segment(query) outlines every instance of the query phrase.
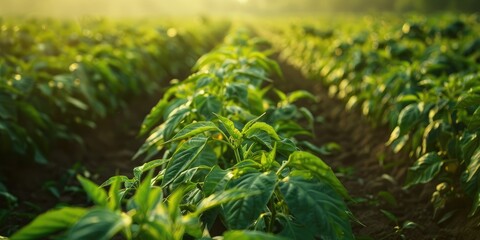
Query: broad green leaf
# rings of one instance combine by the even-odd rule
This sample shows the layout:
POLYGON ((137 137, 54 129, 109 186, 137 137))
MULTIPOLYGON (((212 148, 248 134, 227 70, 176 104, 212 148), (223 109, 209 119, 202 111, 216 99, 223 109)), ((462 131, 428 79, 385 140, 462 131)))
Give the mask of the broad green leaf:
POLYGON ((440 171, 443 164, 442 160, 438 154, 434 152, 431 152, 424 155, 415 162, 413 166, 409 168, 407 175, 406 182, 406 187, 410 187, 410 186, 421 183, 426 183, 432 180, 440 171))
POLYGON ((474 216, 477 212, 480 207, 480 192, 478 189, 477 192, 474 194, 473 199, 473 204, 472 209, 469 214, 470 217, 474 216))
POLYGON ((15 240, 40 239, 46 239, 46 237, 66 230, 74 225, 81 217, 87 213, 87 210, 83 208, 67 207, 55 210, 51 210, 47 212, 36 217, 33 221, 10 237, 10 239, 15 240))
POLYGON ((285 240, 288 239, 280 236, 278 236, 274 235, 270 233, 262 232, 258 231, 238 230, 231 230, 233 231, 229 231, 225 232, 224 236, 224 240, 285 240))
POLYGON ((149 159, 159 152, 162 148, 162 144, 163 146, 165 144, 165 140, 163 136, 164 134, 165 127, 165 123, 164 123, 154 129, 150 135, 146 140, 145 142, 135 154, 133 157, 133 159, 139 158, 138 157, 143 154, 148 153, 148 155, 145 159, 149 159))
POLYGON ((204 132, 216 130, 218 131, 218 127, 212 122, 208 121, 198 121, 200 122, 195 122, 187 125, 174 136, 169 142, 174 141, 176 141, 192 137, 193 136, 197 135, 204 132))
MULTIPOLYGON (((354 239, 350 225, 348 211, 345 204, 335 190, 328 185, 321 182, 308 180, 301 177, 288 177, 279 182, 279 187, 290 213, 295 217, 295 222, 301 226, 295 229, 308 232, 314 232, 316 237, 320 237, 323 239, 354 239)), ((300 235, 303 233, 298 233, 294 235, 300 235)))
POLYGON ((163 135, 165 141, 169 140, 171 137, 173 133, 180 123, 191 113, 191 109, 187 107, 181 107, 183 108, 176 109, 170 114, 168 118, 165 122, 165 127, 163 135))
POLYGON ((145 172, 162 165, 168 162, 170 160, 166 159, 156 159, 158 160, 154 160, 147 162, 141 166, 136 167, 133 169, 134 177, 139 180, 141 179, 141 175, 145 172))
POLYGON ((468 175, 467 182, 472 180, 475 175, 480 174, 479 172, 480 168, 480 146, 479 146, 474 153, 471 158, 468 164, 466 172, 468 175))
POLYGON ((261 191, 254 191, 243 189, 238 189, 232 188, 234 189, 230 189, 212 194, 202 200, 198 205, 196 210, 193 214, 197 216, 206 211, 214 207, 230 202, 260 194, 261 194, 261 191))
POLYGON ((180 218, 181 214, 180 205, 182 201, 184 196, 185 190, 184 188, 177 188, 173 193, 168 196, 168 200, 167 209, 171 220, 175 221, 175 220, 180 218))
POLYGON ((138 213, 140 219, 146 217, 151 210, 156 208, 159 203, 163 200, 163 197, 161 189, 157 187, 152 187, 152 173, 154 172, 150 172, 140 184, 140 185, 136 190, 134 195, 131 199, 129 203, 130 205, 130 209, 135 209, 138 213))
POLYGON ((324 181, 330 185, 338 193, 342 196, 346 198, 350 198, 347 191, 343 185, 338 179, 335 175, 331 168, 324 162, 321 159, 310 153, 301 151, 296 151, 291 154, 289 158, 289 166, 295 169, 301 170, 303 169, 308 170, 313 173, 316 178, 321 181, 324 181))
POLYGON ((301 112, 308 122, 308 125, 309 129, 313 131, 314 127, 314 123, 315 119, 311 111, 304 107, 302 107, 298 110, 301 112))
POLYGON ((266 113, 264 113, 247 122, 243 128, 242 131, 245 131, 252 127, 252 125, 256 123, 260 119, 264 116, 265 116, 266 113))
MULTIPOLYGON (((167 219, 161 219, 165 221, 148 221, 142 226, 142 230, 139 234, 138 239, 175 239, 173 235, 176 233, 172 231, 172 229, 171 222, 167 219)), ((167 212, 166 208, 162 204, 162 207, 158 207, 163 211, 161 212, 167 212)))
POLYGON ((250 137, 257 133, 259 132, 257 131, 264 131, 274 139, 276 140, 280 140, 280 139, 274 128, 266 123, 262 122, 257 122, 247 129, 244 128, 242 132, 243 132, 245 136, 250 137))
POLYGON ((468 129, 473 132, 478 132, 480 129, 480 107, 478 107, 470 118, 468 122, 468 129))
POLYGON ((405 146, 409 138, 409 134, 401 135, 401 130, 399 126, 396 127, 395 127, 391 134, 389 139, 387 143, 385 144, 392 147, 394 152, 397 153, 405 146))
POLYGON ((298 240, 307 239, 314 239, 315 231, 314 233, 315 229, 310 229, 307 225, 297 222, 295 222, 294 218, 292 215, 284 216, 286 215, 280 213, 279 216, 279 221, 283 227, 283 229, 278 235, 286 237, 290 239, 298 240))
POLYGON ((237 140, 241 139, 242 135, 239 130, 235 127, 234 122, 227 118, 217 115, 218 118, 227 131, 230 136, 237 140))
POLYGON ((115 211, 115 210, 119 210, 121 206, 121 201, 123 196, 124 195, 120 194, 120 189, 122 181, 121 178, 116 178, 116 179, 112 184, 110 187, 108 194, 108 205, 109 209, 115 211))
POLYGON ((204 137, 198 136, 193 138, 182 144, 172 157, 167 166, 165 174, 162 182, 162 186, 166 186, 176 179, 182 172, 190 168, 194 161, 196 161, 198 157, 205 147, 209 139, 204 137))
POLYGON ((150 112, 145 118, 142 123, 139 135, 142 136, 152 129, 154 125, 158 124, 162 118, 163 112, 168 103, 168 100, 164 98, 159 101, 151 110, 150 112))
POLYGON ((224 188, 225 190, 226 183, 230 180, 231 176, 230 171, 221 169, 219 166, 214 166, 206 177, 204 181, 203 191, 207 196, 214 193, 215 192, 219 191, 223 191, 224 188))
POLYGON ((292 103, 300 99, 305 98, 310 99, 314 101, 316 101, 317 100, 315 96, 311 93, 305 90, 299 90, 292 92, 288 94, 287 99, 286 99, 288 103, 292 103))
POLYGON ((480 105, 480 95, 476 94, 467 94, 460 97, 457 102, 456 108, 466 108, 474 106, 477 107, 480 105))
POLYGON ((202 116, 207 120, 209 120, 213 119, 215 115, 213 114, 219 114, 222 109, 222 103, 216 96, 212 95, 205 96, 203 95, 199 95, 194 98, 194 103, 198 113, 202 116))
POLYGON ((120 175, 115 176, 111 177, 99 186, 100 187, 102 188, 110 185, 117 181, 124 182, 130 181, 130 179, 126 176, 120 175))
POLYGON ((106 209, 92 209, 80 219, 78 221, 69 231, 68 235, 68 239, 74 240, 93 239, 98 239, 100 240, 105 239, 110 239, 117 234, 121 230, 129 228, 133 220, 128 215, 106 209))
POLYGON ((400 129, 400 135, 404 135, 405 134, 416 125, 414 124, 419 121, 421 113, 417 103, 415 103, 409 105, 402 109, 400 113, 398 121, 398 125, 400 129))
POLYGON ((264 97, 260 91, 256 89, 250 88, 248 88, 248 108, 251 114, 255 115, 259 115, 265 112, 266 109, 265 109, 263 105, 264 97))
POLYGON ((83 188, 89 197, 95 204, 95 205, 103 207, 107 207, 108 203, 108 199, 106 191, 91 181, 79 175, 77 177, 83 188))
POLYGON ((227 83, 226 90, 226 96, 227 100, 231 99, 236 100, 245 106, 248 106, 248 89, 246 84, 242 83, 227 83))
POLYGON ((255 142, 262 144, 268 148, 268 149, 272 149, 275 141, 272 138, 267 132, 263 131, 253 131, 246 137, 249 139, 255 142))
POLYGON ((264 212, 276 186, 277 178, 274 172, 256 173, 249 173, 244 175, 237 179, 232 180, 228 185, 230 189, 233 188, 240 189, 253 192, 260 191, 261 194, 237 200, 236 201, 227 203, 223 205, 223 213, 228 229, 245 229, 252 225, 259 215, 264 212))
POLYGON ((274 91, 280 99, 282 101, 286 101, 287 97, 287 95, 285 93, 278 89, 274 89, 274 91))
POLYGON ((396 101, 398 102, 396 103, 409 103, 418 102, 419 100, 418 96, 411 94, 406 94, 408 95, 403 95, 398 97, 396 101))

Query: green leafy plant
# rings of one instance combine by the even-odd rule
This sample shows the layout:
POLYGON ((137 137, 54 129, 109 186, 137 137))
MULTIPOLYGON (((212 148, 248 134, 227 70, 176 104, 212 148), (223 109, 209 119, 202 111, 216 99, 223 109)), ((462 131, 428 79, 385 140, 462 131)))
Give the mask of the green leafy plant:
POLYGON ((268 81, 267 73, 278 70, 277 64, 255 49, 255 41, 251 41, 247 31, 241 30, 228 35, 223 46, 199 59, 197 65, 198 72, 193 74, 184 81, 173 85, 145 119, 140 133, 145 134, 150 131, 150 135, 136 156, 146 154, 147 162, 133 170, 133 179, 126 176, 114 176, 99 187, 89 180, 79 177, 83 187, 95 204, 94 208, 77 208, 69 207, 45 213, 11 237, 15 239, 46 237, 58 232, 70 239, 79 239, 92 237, 107 239, 120 234, 129 239, 182 239, 187 236, 199 239, 209 239, 213 228, 227 229, 223 232, 223 239, 354 239, 349 222, 351 215, 343 201, 349 195, 329 166, 313 154, 300 150, 295 136, 311 134, 294 121, 302 117, 313 122, 313 116, 305 109, 299 109, 291 103, 301 98, 314 98, 308 92, 300 91, 288 94, 276 91, 280 101, 276 104, 264 95, 271 87, 261 88, 261 83, 268 81), (101 187, 111 186, 108 192, 101 187), (161 154, 161 159, 150 160, 161 154), (68 220, 62 218, 68 214, 68 220))
POLYGON ((187 25, 177 29, 155 24, 144 24, 113 22, 101 19, 86 19, 78 22, 63 20, 16 19, 3 21, 0 33, 0 97, 0 151, 3 156, 15 155, 26 157, 40 163, 47 163, 49 144, 60 139, 64 140, 83 141, 76 135, 78 126, 95 127, 95 121, 124 106, 131 96, 146 93, 151 94, 161 86, 166 84, 165 78, 179 75, 182 71, 189 70, 199 56, 210 49, 223 35, 229 23, 212 21, 210 25, 201 27, 202 31, 196 31, 199 27, 187 25))
MULTIPOLYGON (((479 80, 478 69, 479 51, 472 48, 478 45, 478 24, 467 16, 444 15, 425 21, 415 21, 415 17, 406 19, 400 18, 388 19, 389 25, 378 24, 383 18, 371 18, 379 20, 364 19, 365 24, 359 25, 356 21, 353 26, 351 21, 329 21, 329 26, 335 25, 334 37, 322 37, 320 33, 329 31, 319 22, 306 21, 285 29, 277 25, 272 27, 277 31, 258 30, 271 39, 285 60, 299 67, 306 75, 316 79, 321 78, 324 84, 328 86, 331 95, 345 100, 347 108, 357 108, 370 118, 374 124, 388 124, 392 130, 388 143, 395 152, 403 151, 408 152, 415 161, 409 169, 405 184, 406 188, 429 182, 445 182, 449 184, 449 193, 441 194, 442 198, 469 195, 473 200, 471 216, 476 213, 479 206, 478 167, 479 100, 479 80)), ((442 208, 445 199, 440 201, 438 193, 431 197, 436 209, 442 208)))

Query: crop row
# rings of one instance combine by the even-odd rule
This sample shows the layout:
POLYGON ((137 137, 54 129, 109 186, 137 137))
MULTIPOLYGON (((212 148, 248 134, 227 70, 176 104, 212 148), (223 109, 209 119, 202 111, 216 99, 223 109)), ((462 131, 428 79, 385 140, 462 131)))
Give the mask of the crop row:
POLYGON ((176 76, 189 69, 200 55, 212 48, 212 44, 220 40, 228 26, 225 22, 202 23, 186 25, 180 28, 172 28, 167 25, 159 26, 155 23, 139 24, 112 22, 100 19, 86 19, 79 21, 68 21, 25 19, 1 19, 0 24, 0 107, 0 154, 4 157, 11 155, 23 156, 41 163, 47 162, 49 146, 54 140, 63 139, 81 141, 74 129, 80 126, 95 127, 95 121, 124 106, 132 96, 147 93, 151 94, 162 85, 166 84, 165 78, 176 76))
POLYGON ((396 153, 402 150, 410 153, 411 158, 418 159, 410 166, 405 183, 406 187, 432 182, 437 184, 431 200, 436 210, 442 209, 450 198, 468 195, 473 199, 472 216, 480 206, 480 77, 479 73, 480 67, 480 29, 478 16, 453 16, 445 15, 427 19, 413 16, 403 21, 398 19, 367 18, 350 22, 332 21, 327 25, 321 21, 304 21, 289 27, 273 26, 271 31, 265 33, 274 41, 277 48, 282 50, 282 57, 302 70, 309 78, 321 80, 329 89, 329 94, 345 100, 347 108, 359 109, 378 124, 389 124, 392 130, 388 143, 396 153))
POLYGON ((230 33, 223 44, 215 50, 201 57, 196 64, 196 72, 181 82, 174 82, 145 119, 140 133, 150 135, 136 156, 145 156, 147 163, 133 170, 134 177, 114 176, 99 187, 87 179, 79 177, 80 182, 95 204, 92 208, 65 207, 47 212, 13 235, 12 239, 34 239, 59 234, 70 239, 108 239, 120 233, 127 239, 182 239, 187 236, 208 239, 215 235, 223 234, 223 239, 311 239, 320 237, 326 239, 353 239, 350 224, 350 214, 343 200, 348 194, 330 168, 322 160, 310 153, 300 150, 295 137, 310 133, 295 122, 312 116, 307 109, 300 109, 292 103, 301 98, 313 98, 308 92, 300 91, 287 94, 277 90, 271 91, 273 85, 263 86, 266 82, 270 82, 269 73, 281 74, 277 64, 256 48, 264 42, 250 36, 248 31, 240 28, 230 33), (268 98, 269 94, 276 94, 278 102, 268 98))

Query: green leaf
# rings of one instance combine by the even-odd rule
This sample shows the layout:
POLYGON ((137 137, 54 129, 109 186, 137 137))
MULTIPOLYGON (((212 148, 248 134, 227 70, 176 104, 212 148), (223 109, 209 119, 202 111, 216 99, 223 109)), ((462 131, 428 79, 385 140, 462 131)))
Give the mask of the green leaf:
POLYGON ((28 120, 33 122, 40 127, 45 127, 45 123, 41 115, 41 114, 34 106, 27 102, 21 101, 17 103, 17 104, 19 112, 23 113, 28 120))
POLYGON ((260 194, 262 191, 254 191, 243 189, 237 189, 233 188, 235 189, 230 189, 213 194, 203 199, 198 205, 194 215, 199 215, 204 212, 214 207, 230 202, 260 194))
POLYGON ((262 144, 270 149, 272 149, 273 148, 274 140, 272 140, 272 138, 267 132, 263 131, 252 131, 252 133, 251 134, 247 136, 247 139, 253 140, 255 142, 262 144))
POLYGON ((89 109, 88 105, 77 99, 69 96, 68 95, 65 99, 67 102, 80 109, 85 111, 89 109))
POLYGON ((152 172, 149 172, 145 179, 141 182, 139 186, 136 190, 134 195, 131 199, 131 203, 132 202, 135 204, 138 209, 135 210, 138 211, 140 215, 146 215, 149 209, 152 207, 149 201, 151 196, 152 187, 151 179, 152 181, 152 172))
POLYGON ((296 169, 301 170, 309 170, 315 177, 321 181, 325 181, 342 196, 346 198, 350 198, 347 191, 343 185, 338 179, 330 167, 318 157, 310 153, 301 151, 296 151, 291 154, 289 158, 289 166, 296 169))
POLYGON ((480 129, 480 107, 478 107, 470 118, 468 122, 468 129, 473 132, 479 131, 480 129))
POLYGON ((270 233, 262 232, 258 231, 238 230, 231 230, 233 231, 229 231, 225 232, 223 240, 285 240, 288 239, 280 236, 276 236, 270 233))
POLYGON ((473 106, 478 107, 480 104, 480 95, 474 94, 467 94, 462 96, 458 99, 458 101, 456 107, 457 108, 468 108, 473 106))
POLYGON ((468 177, 467 178, 467 182, 472 181, 473 177, 478 174, 479 174, 480 166, 480 147, 477 147, 468 164, 466 172, 468 177))
POLYGON ((183 199, 185 191, 184 188, 178 188, 171 194, 168 197, 167 211, 170 216, 170 219, 174 221, 180 218, 181 216, 181 212, 180 205, 183 199))
POLYGON ((158 159, 156 160, 152 160, 146 163, 141 166, 136 167, 133 169, 134 177, 139 180, 141 179, 141 175, 145 172, 162 165, 168 162, 170 160, 166 159, 158 159))
POLYGON ((110 239, 114 236, 120 231, 127 228, 131 225, 132 219, 128 215, 117 212, 111 211, 107 209, 93 209, 83 216, 69 231, 68 235, 68 239, 74 240, 91 239, 110 239))
POLYGON ((252 88, 248 88, 248 109, 252 115, 259 115, 265 112, 264 106, 263 105, 264 97, 262 93, 257 89, 252 88))
POLYGON ((230 119, 223 117, 219 115, 216 115, 220 121, 227 131, 229 135, 233 137, 234 139, 238 140, 242 138, 242 135, 239 130, 235 127, 234 123, 230 119))
POLYGON ((167 120, 165 122, 165 126, 163 136, 165 141, 170 140, 171 136, 179 124, 190 114, 191 110, 189 107, 184 107, 176 109, 169 115, 169 116, 167 120))
POLYGON ((194 97, 194 102, 197 110, 206 120, 210 120, 214 118, 214 114, 219 114, 222 109, 222 103, 216 96, 212 95, 207 96, 201 95, 194 97))
POLYGON ((221 169, 219 166, 214 166, 211 170, 206 177, 204 181, 203 191, 205 195, 209 195, 214 193, 215 192, 224 190, 227 183, 230 180, 231 176, 229 176, 230 171, 221 169))
POLYGON ((299 240, 308 239, 315 239, 315 234, 314 229, 310 229, 307 225, 299 223, 294 221, 293 216, 286 216, 282 214, 279 214, 280 219, 279 220, 282 226, 283 226, 283 230, 279 233, 279 235, 287 237, 289 239, 299 240))
POLYGON ((420 111, 417 103, 415 103, 409 105, 402 109, 402 110, 399 115, 398 124, 398 125, 400 129, 400 135, 404 135, 406 133, 411 129, 414 127, 415 123, 419 121, 421 112, 420 111))
POLYGON ((181 173, 189 168, 198 157, 205 147, 209 139, 204 137, 197 136, 182 144, 179 148, 174 154, 171 159, 166 169, 162 183, 162 186, 166 186, 176 179, 181 173))
POLYGON ((237 179, 232 180, 228 185, 228 188, 235 188, 253 192, 260 191, 261 194, 237 200, 237 201, 224 204, 223 209, 223 213, 228 229, 245 229, 252 225, 262 212, 264 212, 267 204, 272 195, 276 185, 277 178, 274 172, 258 173, 249 173, 244 175, 237 179))
POLYGON ((40 215, 34 219, 31 223, 21 229, 9 238, 15 240, 40 239, 44 239, 48 236, 50 236, 59 232, 66 230, 75 224, 81 217, 87 213, 87 210, 83 208, 67 207, 55 210, 51 210, 45 213, 40 215))
POLYGON ((227 100, 231 99, 236 100, 245 106, 248 106, 248 89, 246 84, 242 83, 228 83, 226 87, 226 96, 227 100))
POLYGON ((288 103, 292 103, 300 99, 305 98, 310 99, 314 101, 316 101, 317 100, 315 96, 309 92, 305 90, 299 90, 292 92, 288 94, 287 99, 286 99, 288 103))
POLYGON ((216 130, 219 131, 218 127, 212 122, 208 121, 199 121, 201 122, 196 122, 189 124, 186 126, 181 130, 170 140, 168 142, 176 141, 188 138, 204 132, 216 130))
POLYGON ((280 139, 274 128, 266 123, 262 122, 256 122, 250 127, 246 129, 245 128, 241 131, 243 132, 245 136, 250 137, 256 134, 260 131, 264 131, 274 139, 276 140, 280 140, 280 139))
POLYGON ((381 209, 379 210, 391 221, 396 224, 398 224, 398 218, 392 213, 388 211, 381 209))
POLYGON ((145 118, 142 123, 139 135, 141 136, 145 134, 152 129, 154 125, 158 124, 162 118, 163 112, 163 111, 166 107, 168 103, 168 101, 165 97, 159 101, 151 110, 150 112, 145 118))
POLYGON ((286 177, 278 185, 291 214, 295 217, 295 221, 303 226, 303 231, 314 232, 316 236, 325 239, 354 239, 349 220, 348 211, 345 204, 337 193, 328 185, 321 182, 308 180, 301 177, 286 177))
POLYGON ((242 131, 245 131, 252 127, 252 125, 257 122, 258 122, 258 120, 262 118, 266 113, 264 113, 247 122, 243 128, 242 131))
POLYGON ((108 186, 112 184, 117 181, 123 182, 127 182, 131 180, 126 176, 120 175, 115 176, 111 177, 99 186, 99 187, 104 188, 102 187, 108 186))
POLYGON ((115 211, 115 210, 119 210, 121 206, 121 201, 122 195, 120 194, 120 190, 121 184, 122 182, 120 178, 116 178, 116 180, 114 181, 110 187, 108 194, 108 205, 109 209, 115 211))
POLYGON ((443 165, 443 161, 437 153, 432 152, 424 155, 415 162, 413 166, 409 168, 409 172, 407 173, 406 184, 406 188, 416 184, 430 182, 440 171, 443 165))
POLYGON ((81 184, 85 191, 89 197, 95 204, 95 205, 105 207, 108 205, 108 199, 106 191, 91 181, 79 175, 78 174, 77 178, 81 184))

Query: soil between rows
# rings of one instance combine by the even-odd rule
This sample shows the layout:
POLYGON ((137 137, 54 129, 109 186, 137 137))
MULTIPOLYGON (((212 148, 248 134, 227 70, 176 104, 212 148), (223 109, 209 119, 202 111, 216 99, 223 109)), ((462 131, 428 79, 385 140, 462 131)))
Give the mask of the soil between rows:
POLYGON ((394 154, 385 144, 389 138, 390 132, 387 126, 374 127, 359 111, 345 109, 343 101, 329 97, 327 88, 320 83, 320 79, 306 79, 299 70, 284 61, 277 59, 283 71, 285 81, 280 80, 275 86, 286 92, 302 89, 310 91, 319 99, 318 103, 301 103, 311 110, 314 116, 322 116, 324 121, 315 125, 315 138, 313 142, 318 146, 332 142, 339 144, 342 149, 337 153, 321 157, 339 174, 339 178, 356 202, 349 202, 349 208, 360 223, 352 223, 354 233, 358 239, 430 239, 443 240, 452 239, 471 240, 480 238, 479 217, 467 218, 468 212, 471 206, 470 200, 457 200, 449 204, 448 210, 457 210, 456 214, 445 222, 438 224, 438 219, 433 219, 433 209, 430 203, 430 198, 435 185, 430 184, 411 188, 407 190, 403 189, 403 184, 408 168, 415 161, 405 153, 394 154), (396 223, 387 217, 381 210, 390 212, 398 219, 396 223), (408 229, 402 229, 403 223, 413 222, 418 226, 408 229))
POLYGON ((74 130, 83 140, 84 145, 71 141, 60 141, 54 144, 48 155, 49 163, 43 166, 27 159, 13 158, 6 159, 5 163, 0 169, 0 176, 4 177, 3 181, 9 192, 18 198, 18 205, 8 217, 3 226, 0 226, 0 236, 8 236, 21 227, 26 225, 30 219, 52 208, 66 204, 80 206, 88 204, 86 197, 82 192, 76 178, 77 174, 87 176, 98 184, 102 183, 110 177, 118 174, 133 177, 132 169, 142 164, 141 158, 133 162, 132 158, 135 153, 144 142, 144 138, 137 136, 139 130, 144 118, 160 98, 162 94, 158 93, 153 95, 132 96, 127 102, 126 107, 120 109, 103 119, 97 120, 95 128, 81 127, 74 130), (59 196, 55 195, 57 190, 59 196))

